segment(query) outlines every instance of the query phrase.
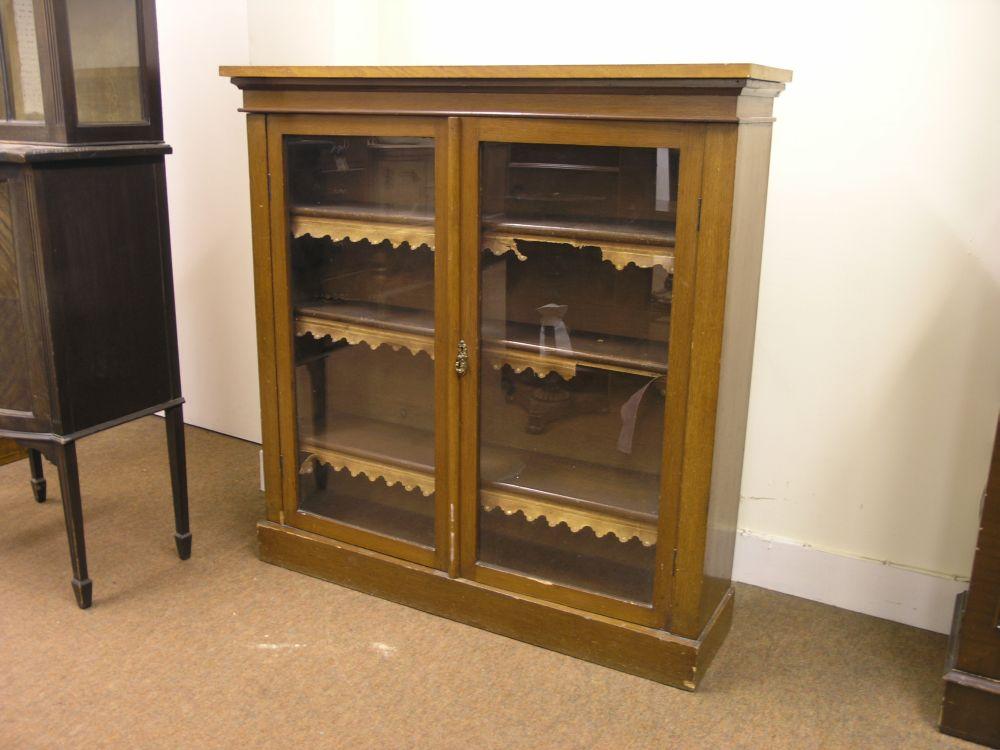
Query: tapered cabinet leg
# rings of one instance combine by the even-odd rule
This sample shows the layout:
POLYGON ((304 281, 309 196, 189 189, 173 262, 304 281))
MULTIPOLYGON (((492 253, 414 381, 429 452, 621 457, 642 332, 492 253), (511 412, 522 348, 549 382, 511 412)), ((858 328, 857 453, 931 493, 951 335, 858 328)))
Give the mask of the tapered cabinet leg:
POLYGON ((31 477, 31 485, 35 501, 39 503, 45 502, 46 498, 46 482, 43 471, 42 454, 37 450, 29 448, 28 453, 31 477))
POLYGON ((167 410, 165 414, 175 522, 175 541, 179 557, 184 561, 191 556, 192 538, 189 525, 189 517, 184 427, 182 406, 178 406, 167 410))
POLYGON ((63 506, 73 573, 72 586, 79 607, 85 609, 90 607, 92 602, 92 583, 88 576, 82 512, 82 505, 75 443, 57 446, 54 450, 58 466, 63 506))

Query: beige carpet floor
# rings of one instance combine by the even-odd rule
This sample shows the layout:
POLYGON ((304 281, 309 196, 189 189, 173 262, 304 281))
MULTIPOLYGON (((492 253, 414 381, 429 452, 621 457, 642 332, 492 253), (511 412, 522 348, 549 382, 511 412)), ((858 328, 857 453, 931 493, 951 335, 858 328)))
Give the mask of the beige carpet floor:
POLYGON ((185 563, 174 554, 163 421, 151 417, 84 440, 79 447, 86 531, 95 602, 91 611, 77 610, 70 588, 68 556, 56 474, 48 464, 50 500, 42 506, 32 502, 25 461, 0 468, 0 748, 559 748, 879 748, 976 747, 936 732, 946 640, 944 636, 744 585, 738 586, 735 626, 697 693, 691 694, 543 650, 259 562, 255 556, 254 525, 262 511, 256 446, 198 429, 187 429, 194 553, 185 563))

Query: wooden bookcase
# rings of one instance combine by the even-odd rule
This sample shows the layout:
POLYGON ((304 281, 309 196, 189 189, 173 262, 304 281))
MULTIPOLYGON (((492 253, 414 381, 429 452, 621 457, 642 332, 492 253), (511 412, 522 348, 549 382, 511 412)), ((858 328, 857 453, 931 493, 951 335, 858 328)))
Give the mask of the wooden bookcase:
POLYGON ((459 68, 222 68, 243 91, 248 123, 267 512, 258 527, 261 559, 529 642, 691 690, 729 629, 733 604, 731 577, 754 337, 774 97, 791 73, 750 64, 459 68))

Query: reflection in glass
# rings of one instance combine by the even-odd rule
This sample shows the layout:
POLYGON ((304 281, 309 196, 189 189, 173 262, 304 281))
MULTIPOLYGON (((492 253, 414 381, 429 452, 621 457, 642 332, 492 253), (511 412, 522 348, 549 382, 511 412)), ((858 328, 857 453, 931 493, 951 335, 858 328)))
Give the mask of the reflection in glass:
POLYGON ((299 510, 428 547, 434 546, 434 148, 432 138, 333 137, 287 137, 286 152, 292 287, 294 312, 299 448, 299 510))
POLYGON ((40 63, 35 31, 34 9, 32 0, 0 0, 0 26, 2 30, 3 51, 5 71, 4 93, 1 116, 5 119, 35 121, 44 120, 44 109, 40 63))
POLYGON ((131 123, 144 121, 139 47, 139 34, 135 0, 66 0, 76 97, 77 120, 81 123, 131 123))
POLYGON ((642 603, 652 600, 665 408, 665 385, 674 257, 678 152, 667 149, 488 143, 481 145, 481 323, 479 561, 542 580, 642 603))

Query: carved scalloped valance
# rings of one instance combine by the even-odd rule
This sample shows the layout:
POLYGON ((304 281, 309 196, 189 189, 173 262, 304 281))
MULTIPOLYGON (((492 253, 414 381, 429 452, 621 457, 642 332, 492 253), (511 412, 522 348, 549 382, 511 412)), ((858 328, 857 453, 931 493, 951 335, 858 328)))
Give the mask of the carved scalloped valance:
MULTIPOLYGON (((657 532, 654 524, 620 518, 611 514, 576 508, 521 494, 497 489, 480 488, 481 505, 487 512, 499 508, 507 516, 521 512, 529 522, 541 518, 552 528, 565 523, 571 531, 577 532, 590 527, 598 538, 611 534, 623 543, 636 537, 646 547, 656 544, 657 532)), ((363 476, 372 482, 381 480, 390 487, 398 485, 407 491, 417 491, 427 498, 435 492, 435 482, 433 474, 424 471, 405 468, 389 462, 310 445, 303 445, 303 450, 309 454, 300 467, 299 473, 305 475, 314 471, 316 464, 328 466, 338 471, 347 471, 352 477, 363 476)))
POLYGON ((304 315, 295 319, 296 335, 310 335, 317 339, 328 337, 334 341, 345 340, 351 345, 364 344, 373 350, 386 345, 396 352, 403 348, 415 355, 421 352, 434 359, 434 342, 433 337, 367 325, 356 322, 339 321, 304 315))
POLYGON ((622 519, 615 516, 558 504, 545 500, 495 489, 481 488, 480 495, 482 507, 488 511, 498 508, 508 516, 519 512, 523 514, 529 522, 542 517, 551 528, 564 522, 572 532, 578 532, 584 528, 591 528, 598 538, 611 534, 624 543, 636 537, 646 547, 656 544, 657 532, 655 525, 622 519))
POLYGON ((307 474, 312 472, 316 463, 331 467, 335 470, 346 470, 352 477, 363 476, 372 482, 381 480, 389 486, 399 485, 406 491, 418 491, 427 498, 434 493, 434 476, 423 472, 409 469, 383 461, 361 457, 346 453, 311 446, 304 449, 310 452, 300 468, 299 474, 307 474))
POLYGON ((344 241, 358 242, 367 240, 373 244, 389 241, 396 248, 407 245, 411 249, 426 247, 434 251, 435 233, 433 225, 415 225, 396 223, 353 220, 349 219, 303 216, 293 215, 290 220, 292 236, 296 238, 308 235, 317 238, 327 237, 335 242, 344 241))
POLYGON ((590 241, 582 241, 577 238, 555 236, 521 237, 512 233, 488 232, 483 235, 482 240, 483 249, 487 250, 498 257, 511 252, 520 261, 526 261, 527 257, 516 247, 519 241, 546 242, 570 245, 577 248, 596 247, 600 252, 604 261, 612 263, 617 270, 624 270, 630 263, 642 268, 649 268, 659 266, 672 273, 674 269, 674 250, 669 247, 609 241, 601 241, 600 245, 590 241))
POLYGON ((521 373, 527 370, 532 370, 537 377, 542 378, 553 372, 565 380, 569 380, 575 377, 577 373, 577 361, 551 357, 535 352, 506 349, 497 349, 485 347, 483 355, 485 361, 489 362, 494 369, 499 370, 505 365, 509 366, 517 373, 521 373))

